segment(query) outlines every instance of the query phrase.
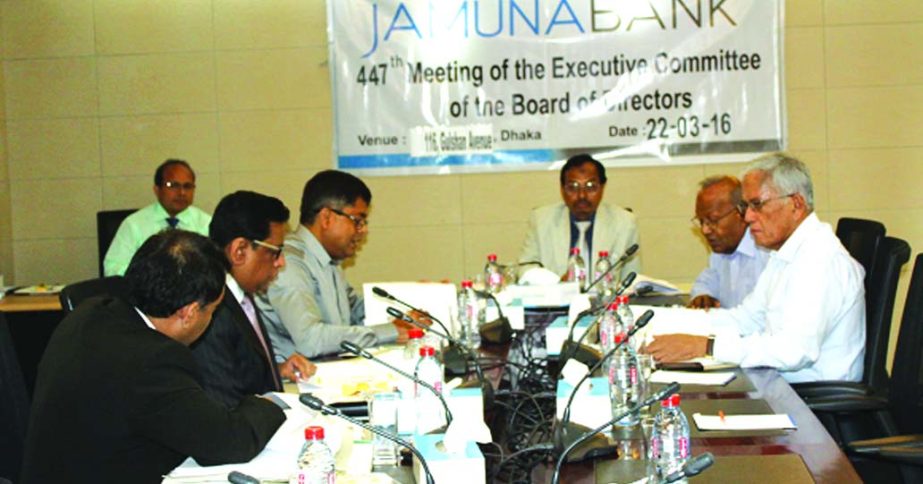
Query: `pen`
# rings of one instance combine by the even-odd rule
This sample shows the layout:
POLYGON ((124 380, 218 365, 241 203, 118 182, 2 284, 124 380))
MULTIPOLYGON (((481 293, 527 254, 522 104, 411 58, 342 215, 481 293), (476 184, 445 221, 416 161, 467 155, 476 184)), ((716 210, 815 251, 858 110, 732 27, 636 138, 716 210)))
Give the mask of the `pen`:
POLYGON ((725 413, 723 410, 719 410, 718 413, 719 418, 722 423, 725 423, 726 421, 726 417, 725 413))

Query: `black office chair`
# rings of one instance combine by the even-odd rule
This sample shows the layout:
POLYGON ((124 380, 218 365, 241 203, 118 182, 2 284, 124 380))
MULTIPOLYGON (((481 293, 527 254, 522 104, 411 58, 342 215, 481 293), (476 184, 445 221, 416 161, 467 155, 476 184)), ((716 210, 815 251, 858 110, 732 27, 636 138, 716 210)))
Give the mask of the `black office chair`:
POLYGON ((122 210, 110 210, 97 212, 98 263, 99 273, 100 277, 105 276, 103 264, 105 256, 118 229, 125 218, 135 212, 138 209, 126 209, 122 210))
POLYGON ((881 222, 864 219, 844 217, 838 220, 836 231, 837 236, 850 255, 862 265, 866 272, 866 289, 869 289, 869 279, 875 260, 879 243, 886 235, 886 228, 881 222))
POLYGON ((106 295, 125 299, 129 293, 123 277, 119 276, 110 276, 101 278, 82 281, 68 285, 62 289, 59 297, 62 308, 65 314, 69 313, 75 309, 85 300, 92 297, 106 295))
MULTIPOLYGON (((844 436, 850 456, 856 468, 867 480, 882 481, 881 471, 887 468, 875 464, 887 464, 886 459, 910 463, 913 459, 901 461, 894 456, 918 453, 917 459, 923 459, 923 436, 895 437, 901 434, 923 434, 923 359, 920 352, 923 347, 923 253, 916 257, 903 314, 887 397, 876 395, 851 395, 814 399, 811 404, 812 408, 849 417, 851 425, 850 434, 844 436), (865 427, 858 426, 864 419, 865 427), (879 457, 878 462, 869 457, 879 457), (903 447, 895 450, 890 447, 903 447), (920 448, 913 452, 915 446, 920 448)), ((912 465, 901 465, 900 470, 904 482, 923 482, 923 472, 912 465)))
MULTIPOLYGON (((909 261, 911 250, 906 241, 892 237, 884 237, 878 245, 878 254, 871 256, 876 263, 866 278, 868 282, 866 293, 866 339, 863 378, 859 383, 827 381, 793 384, 793 389, 811 406, 811 399, 853 394, 863 395, 874 394, 882 396, 886 394, 889 379, 886 367, 894 304, 899 280, 902 267, 909 261)), ((826 418, 819 416, 826 424, 826 418)))
POLYGON ((0 398, 0 450, 0 483, 5 479, 14 482, 18 482, 23 453, 29 411, 29 395, 19 363, 16 350, 13 343, 8 324, 2 312, 0 312, 0 389, 2 389, 2 398, 0 398))

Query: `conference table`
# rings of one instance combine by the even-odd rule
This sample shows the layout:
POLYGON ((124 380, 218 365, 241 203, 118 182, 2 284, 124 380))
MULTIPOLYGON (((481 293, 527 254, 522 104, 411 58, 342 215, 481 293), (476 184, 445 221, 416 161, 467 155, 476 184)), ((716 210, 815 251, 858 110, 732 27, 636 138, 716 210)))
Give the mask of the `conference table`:
POLYGON ((28 392, 31 396, 34 387, 38 364, 43 354, 51 335, 64 316, 58 294, 26 295, 8 294, 0 300, 0 309, 8 323, 12 340, 20 365, 28 392))

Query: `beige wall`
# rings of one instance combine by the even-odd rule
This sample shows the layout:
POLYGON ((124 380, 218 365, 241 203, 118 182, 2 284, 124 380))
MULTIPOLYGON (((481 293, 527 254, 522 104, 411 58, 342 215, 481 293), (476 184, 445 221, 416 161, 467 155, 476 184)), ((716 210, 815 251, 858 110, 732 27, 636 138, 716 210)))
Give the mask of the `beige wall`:
MULTIPOLYGON (((187 158, 199 172, 197 204, 210 211, 222 194, 244 187, 280 196, 296 214, 302 184, 313 172, 331 166, 331 108, 323 0, 0 0, 3 60, 0 141, 0 269, 18 284, 71 281, 96 275, 95 212, 101 209, 137 207, 150 202, 151 170, 166 157, 187 158)), ((791 151, 809 164, 815 176, 818 213, 829 222, 846 215, 881 219, 893 235, 908 239, 917 252, 923 249, 923 161, 923 2, 916 0, 790 0, 786 2, 786 74, 791 151)), ((384 279, 459 279, 480 269, 485 253, 496 251, 504 261, 517 256, 530 208, 557 199, 555 172, 369 178, 375 201, 370 238, 348 275, 352 283, 384 279)), ((645 273, 678 281, 690 281, 706 262, 706 249, 689 228, 695 182, 707 174, 740 170, 739 165, 612 169, 607 199, 633 208, 639 219, 645 273)))

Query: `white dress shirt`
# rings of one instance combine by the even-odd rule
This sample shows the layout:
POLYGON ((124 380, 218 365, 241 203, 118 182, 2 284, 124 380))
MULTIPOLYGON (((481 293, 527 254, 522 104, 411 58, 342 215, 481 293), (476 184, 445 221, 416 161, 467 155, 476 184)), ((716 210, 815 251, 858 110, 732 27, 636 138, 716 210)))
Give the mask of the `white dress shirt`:
POLYGON ((769 258, 770 251, 756 245, 748 227, 733 253, 728 254, 712 253, 709 259, 709 266, 699 274, 690 292, 692 298, 702 295, 708 295, 720 301, 722 307, 729 309, 738 306, 753 289, 769 258))
POLYGON ((751 294, 736 308, 709 311, 709 319, 715 332, 714 357, 719 360, 736 363, 743 367, 771 367, 779 369, 788 382, 799 382, 825 380, 860 381, 863 373, 866 328, 865 323, 864 270, 845 250, 827 223, 822 223, 813 212, 799 226, 777 252, 772 252, 768 263, 751 294))

